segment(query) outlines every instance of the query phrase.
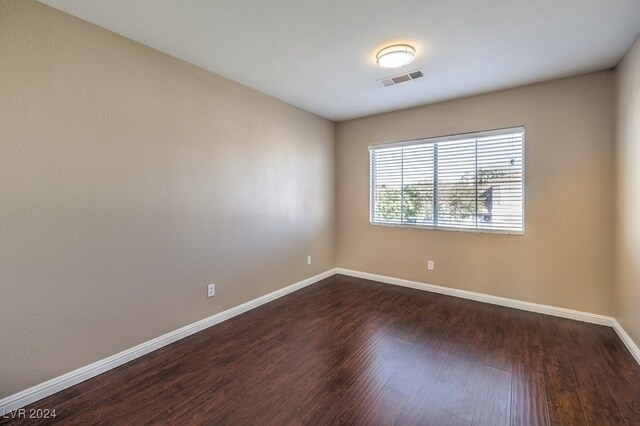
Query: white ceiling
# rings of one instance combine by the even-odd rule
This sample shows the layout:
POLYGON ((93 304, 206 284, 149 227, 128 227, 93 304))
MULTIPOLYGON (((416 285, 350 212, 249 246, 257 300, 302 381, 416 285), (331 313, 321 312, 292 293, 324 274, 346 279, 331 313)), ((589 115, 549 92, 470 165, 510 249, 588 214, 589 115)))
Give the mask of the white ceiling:
POLYGON ((39 0, 54 7, 144 44, 332 120, 337 121, 612 67, 617 64, 640 30, 640 0, 266 0, 39 0), (397 73, 379 69, 375 63, 375 53, 380 47, 396 42, 408 42, 417 49, 416 61, 406 69, 422 68, 426 78, 385 88, 375 81, 397 73))

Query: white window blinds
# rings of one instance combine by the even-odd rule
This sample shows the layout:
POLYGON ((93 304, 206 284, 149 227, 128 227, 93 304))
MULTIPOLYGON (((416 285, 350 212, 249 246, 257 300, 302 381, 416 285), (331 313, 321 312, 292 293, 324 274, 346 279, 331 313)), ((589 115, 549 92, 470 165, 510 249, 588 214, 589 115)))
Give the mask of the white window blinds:
POLYGON ((370 220, 372 224, 378 224, 521 234, 524 229, 523 205, 524 195, 524 129, 520 127, 485 132, 370 146, 371 188, 370 220))

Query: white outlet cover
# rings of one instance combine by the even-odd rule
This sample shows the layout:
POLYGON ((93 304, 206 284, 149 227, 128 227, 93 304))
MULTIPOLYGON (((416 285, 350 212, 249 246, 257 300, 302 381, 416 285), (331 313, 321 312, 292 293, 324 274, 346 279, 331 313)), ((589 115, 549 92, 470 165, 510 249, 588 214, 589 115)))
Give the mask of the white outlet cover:
POLYGON ((308 256, 307 259, 307 265, 311 265, 312 263, 312 256, 308 256))
POLYGON ((434 270, 434 261, 429 261, 428 260, 427 265, 428 270, 434 270))
POLYGON ((208 297, 212 297, 215 296, 215 284, 209 284, 208 287, 208 297))

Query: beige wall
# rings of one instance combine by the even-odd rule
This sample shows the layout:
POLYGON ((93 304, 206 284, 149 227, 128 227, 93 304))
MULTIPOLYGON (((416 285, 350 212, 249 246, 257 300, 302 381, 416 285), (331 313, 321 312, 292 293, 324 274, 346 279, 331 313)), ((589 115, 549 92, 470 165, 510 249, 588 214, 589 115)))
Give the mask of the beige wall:
POLYGON ((330 122, 32 1, 2 0, 0 8, 0 398, 16 392, 287 285, 334 267, 334 125, 330 122), (217 297, 206 299, 206 283, 217 283, 217 297), (313 255, 314 265, 306 266, 306 255, 313 255))
POLYGON ((606 71, 406 110, 339 123, 337 130, 337 266, 351 269, 589 312, 608 315, 613 313, 611 289, 613 273, 613 89, 612 72, 606 71), (518 236, 382 227, 369 225, 369 159, 368 148, 370 144, 507 127, 524 125, 526 129, 526 228, 524 236, 518 236), (427 259, 435 259, 435 271, 426 271, 427 259))
POLYGON ((631 337, 640 345, 640 39, 639 37, 616 70, 616 155, 617 177, 616 181, 617 191, 616 267, 616 318, 631 337))

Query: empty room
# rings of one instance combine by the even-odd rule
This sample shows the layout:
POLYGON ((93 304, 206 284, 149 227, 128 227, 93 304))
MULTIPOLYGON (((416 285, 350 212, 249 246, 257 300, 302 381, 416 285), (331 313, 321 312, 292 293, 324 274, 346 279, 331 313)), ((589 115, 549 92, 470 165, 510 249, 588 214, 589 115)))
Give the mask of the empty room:
POLYGON ((640 425, 640 0, 342 0, 0 0, 0 424, 178 425, 640 425))

